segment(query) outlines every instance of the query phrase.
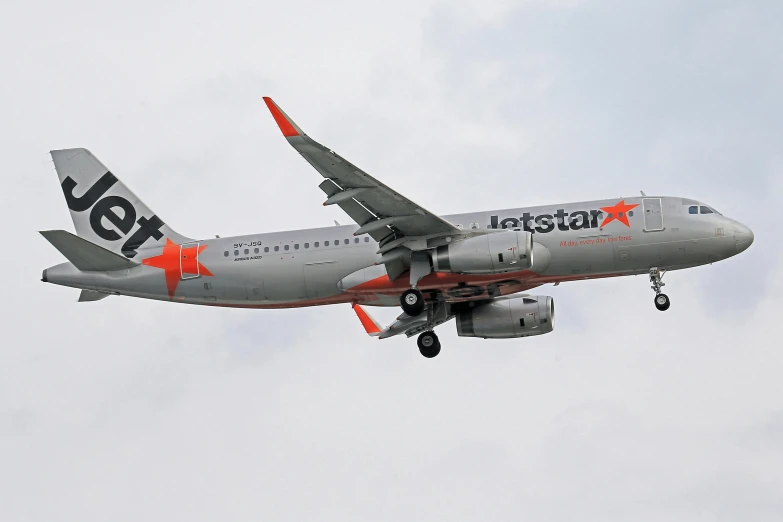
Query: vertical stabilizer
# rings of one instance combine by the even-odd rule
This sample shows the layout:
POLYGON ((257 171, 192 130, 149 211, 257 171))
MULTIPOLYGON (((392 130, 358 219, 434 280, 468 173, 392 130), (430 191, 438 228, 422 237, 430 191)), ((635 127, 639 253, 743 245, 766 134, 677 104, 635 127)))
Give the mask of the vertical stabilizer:
POLYGON ((189 240, 175 232, 153 212, 91 153, 86 148, 50 151, 78 236, 115 253, 131 258, 135 257, 139 248, 166 244, 166 238, 180 244, 189 240))

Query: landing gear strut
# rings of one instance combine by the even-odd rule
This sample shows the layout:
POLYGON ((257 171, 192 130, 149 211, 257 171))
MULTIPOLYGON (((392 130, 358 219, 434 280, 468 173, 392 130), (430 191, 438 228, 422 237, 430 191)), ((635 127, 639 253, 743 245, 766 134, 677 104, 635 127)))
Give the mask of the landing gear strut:
POLYGON ((412 317, 417 317, 424 311, 425 307, 424 299, 420 291, 417 290, 417 285, 420 280, 431 272, 432 268, 430 258, 426 252, 420 251, 415 251, 411 253, 410 266, 410 284, 411 288, 405 291, 401 297, 401 307, 406 314, 412 317))
POLYGON ((660 311, 666 311, 670 306, 670 301, 667 295, 661 292, 661 288, 666 284, 662 282, 662 278, 666 271, 655 267, 650 269, 649 274, 650 281, 652 284, 651 288, 655 291, 656 295, 654 301, 656 308, 660 311))
POLYGON ((413 287, 403 293, 400 300, 403 311, 408 315, 412 317, 416 317, 422 313, 425 307, 424 299, 422 293, 413 287))
POLYGON ((440 354, 441 346, 437 336, 433 331, 424 331, 418 338, 417 343, 421 354, 427 358, 432 358, 440 354))

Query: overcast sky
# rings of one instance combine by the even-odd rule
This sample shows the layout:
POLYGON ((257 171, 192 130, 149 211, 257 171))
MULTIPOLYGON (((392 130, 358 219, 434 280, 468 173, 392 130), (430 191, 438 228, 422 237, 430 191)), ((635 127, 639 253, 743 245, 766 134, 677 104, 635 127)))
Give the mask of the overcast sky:
MULTIPOLYGON (((779 331, 783 303, 783 249, 779 227, 783 193, 783 4, 777 0, 535 1, 443 0, 251 2, 10 2, 0 19, 2 189, 0 265, 6 284, 0 348, 0 521, 280 520, 783 521, 783 361, 779 331), (78 291, 39 282, 41 270, 64 260, 36 231, 73 227, 47 151, 86 146, 176 230, 195 238, 350 223, 338 207, 322 208, 321 178, 286 144, 260 98, 269 94, 312 136, 433 212, 446 213, 635 195, 639 192, 697 198, 752 227, 757 240, 749 251, 718 264, 666 275, 671 310, 658 313, 645 276, 540 287, 558 301, 557 329, 544 337, 498 341, 458 338, 452 322, 438 329, 444 349, 435 360, 422 359, 412 338, 369 339, 348 305, 283 311, 229 310, 120 298, 77 304, 78 291)), ((391 309, 376 313, 386 323, 399 312, 391 309)))

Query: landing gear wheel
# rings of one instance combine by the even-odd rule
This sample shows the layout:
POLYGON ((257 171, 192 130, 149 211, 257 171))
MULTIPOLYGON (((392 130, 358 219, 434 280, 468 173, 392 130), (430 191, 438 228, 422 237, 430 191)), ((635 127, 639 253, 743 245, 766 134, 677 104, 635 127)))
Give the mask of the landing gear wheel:
POLYGON ((421 354, 427 358, 432 358, 436 356, 440 353, 441 347, 440 343, 436 334, 432 331, 422 332, 418 338, 417 343, 421 354))
POLYGON ((408 315, 412 317, 416 317, 422 313, 425 307, 424 299, 421 293, 415 289, 409 289, 403 293, 400 300, 403 311, 408 315))
POLYGON ((651 287, 654 291, 656 295, 654 301, 656 308, 660 311, 666 311, 670 306, 670 301, 667 295, 661 293, 661 288, 666 284, 662 282, 662 278, 666 271, 657 267, 654 267, 649 270, 649 277, 652 285, 651 287))
POLYGON ((655 296, 654 302, 656 307, 659 311, 666 311, 670 306, 670 300, 666 294, 661 293, 655 296))

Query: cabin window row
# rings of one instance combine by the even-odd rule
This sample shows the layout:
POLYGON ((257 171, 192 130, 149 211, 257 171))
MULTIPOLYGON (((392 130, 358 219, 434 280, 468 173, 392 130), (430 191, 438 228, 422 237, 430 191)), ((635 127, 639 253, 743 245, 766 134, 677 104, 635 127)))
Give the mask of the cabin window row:
MULTIPOLYGON (((320 248, 322 242, 313 242, 313 248, 320 248)), ((287 244, 283 246, 283 250, 288 252, 291 248, 291 245, 287 244)), ((304 249, 308 249, 312 246, 308 241, 303 244, 304 249)), ((292 245, 294 250, 300 250, 300 244, 296 243, 292 245)), ((274 252, 280 252, 280 245, 272 247, 274 252)), ((330 241, 323 241, 323 247, 330 247, 330 241)), ((358 237, 353 239, 354 244, 359 244, 361 240, 358 237)), ((344 239, 343 244, 348 245, 351 243, 350 239, 344 239)), ((340 245, 340 240, 335 240, 333 243, 334 247, 340 245)), ((252 250, 256 254, 260 254, 260 249, 257 247, 252 250)), ((270 247, 264 247, 264 253, 270 253, 270 247)), ((234 254, 236 256, 240 255, 240 250, 235 248, 234 254)), ((250 255, 250 249, 244 249, 244 255, 250 255)), ((370 238, 365 236, 363 241, 369 244, 370 238)), ((230 253, 227 249, 224 253, 224 257, 228 257, 230 253)))

